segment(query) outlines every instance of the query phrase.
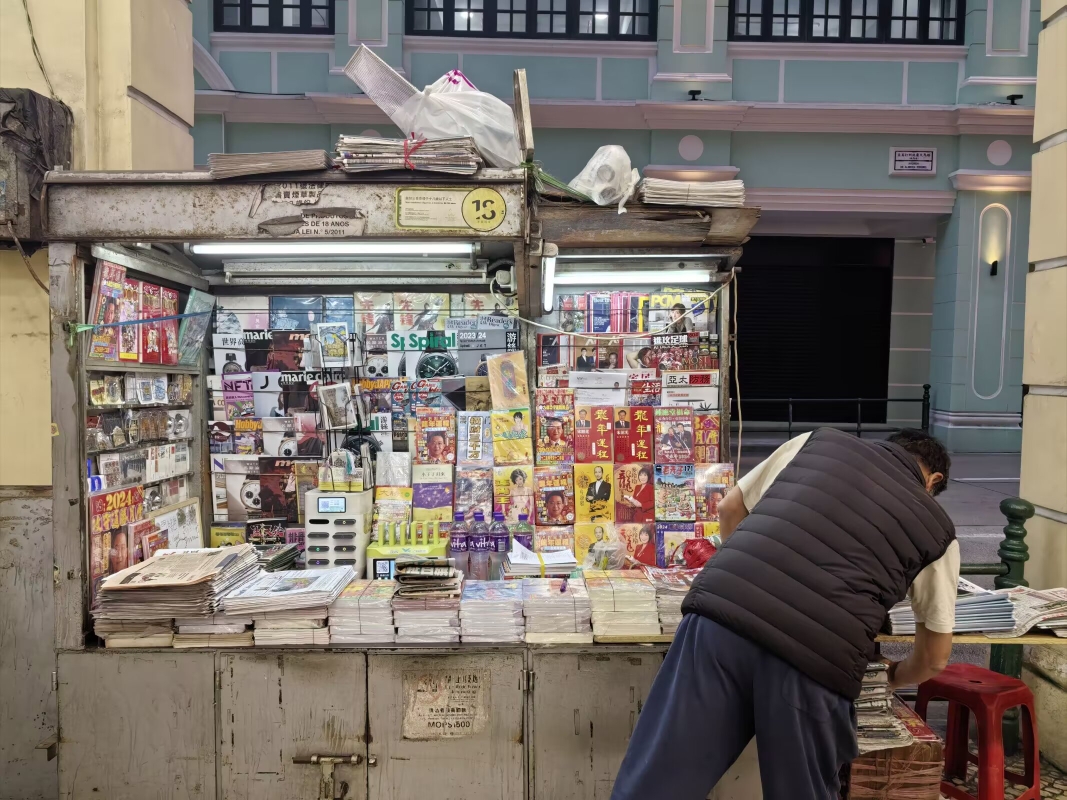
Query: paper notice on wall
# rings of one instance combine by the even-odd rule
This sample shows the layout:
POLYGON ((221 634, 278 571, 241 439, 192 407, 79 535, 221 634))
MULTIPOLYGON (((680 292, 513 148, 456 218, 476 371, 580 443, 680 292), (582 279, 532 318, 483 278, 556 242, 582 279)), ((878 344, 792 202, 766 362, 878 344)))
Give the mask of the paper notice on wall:
POLYGON ((488 720, 489 706, 490 674, 488 670, 465 670, 403 671, 404 710, 402 734, 404 739, 423 740, 464 737, 478 734, 484 730, 488 720))

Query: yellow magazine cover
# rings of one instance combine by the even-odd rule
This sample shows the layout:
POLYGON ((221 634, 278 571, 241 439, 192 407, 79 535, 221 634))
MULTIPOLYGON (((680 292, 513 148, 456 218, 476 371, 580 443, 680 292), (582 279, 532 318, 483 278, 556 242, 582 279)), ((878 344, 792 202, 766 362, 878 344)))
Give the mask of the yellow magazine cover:
POLYGON ((574 464, 576 523, 605 522, 613 522, 615 517, 615 503, 612 464, 608 463, 574 464))
POLYGON ((530 405, 526 361, 523 352, 512 352, 489 356, 486 360, 491 398, 494 410, 528 409, 530 405))
POLYGON ((594 546, 598 544, 617 541, 613 523, 608 522, 598 522, 594 523, 575 523, 574 528, 574 534, 575 556, 580 567, 585 561, 586 557, 594 546))
POLYGON ((533 464, 533 450, 532 439, 516 439, 494 440, 493 445, 494 465, 499 466, 528 465, 533 464))
POLYGON ((532 466, 528 465, 493 467, 493 478, 494 511, 504 513, 506 522, 510 524, 517 523, 521 514, 526 514, 529 522, 533 524, 535 518, 534 495, 534 475, 532 466))
POLYGON ((522 439, 531 439, 531 415, 529 407, 505 411, 492 411, 491 418, 492 437, 494 441, 522 439))

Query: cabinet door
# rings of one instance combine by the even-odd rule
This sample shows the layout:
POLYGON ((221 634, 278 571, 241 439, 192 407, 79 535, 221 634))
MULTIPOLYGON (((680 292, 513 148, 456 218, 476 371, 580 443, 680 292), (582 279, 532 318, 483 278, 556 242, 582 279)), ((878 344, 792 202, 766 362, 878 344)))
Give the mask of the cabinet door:
POLYGON ((224 654, 220 656, 219 711, 220 800, 318 800, 321 770, 318 765, 293 763, 294 757, 305 758, 313 755, 362 756, 361 764, 335 767, 336 797, 341 797, 341 781, 349 784, 346 799, 359 800, 366 797, 366 667, 363 653, 295 653, 287 654, 224 654))
POLYGON ((640 652, 593 654, 553 654, 531 651, 533 679, 531 724, 532 742, 530 762, 532 800, 607 800, 643 703, 663 659, 663 652, 644 650, 640 652))
POLYGON ((369 796, 375 800, 498 800, 524 797, 523 742, 523 652, 501 652, 426 656, 368 654, 368 679, 370 751, 377 763, 370 767, 369 796))
POLYGON ((216 797, 215 767, 214 654, 208 653, 94 651, 60 654, 58 661, 60 738, 59 749, 59 779, 61 800, 142 800, 159 797, 168 800, 212 800, 216 797))

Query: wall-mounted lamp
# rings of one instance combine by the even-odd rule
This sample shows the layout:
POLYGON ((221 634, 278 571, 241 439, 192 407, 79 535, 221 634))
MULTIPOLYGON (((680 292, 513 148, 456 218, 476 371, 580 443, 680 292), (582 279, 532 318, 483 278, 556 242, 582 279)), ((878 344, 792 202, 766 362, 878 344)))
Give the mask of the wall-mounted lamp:
POLYGON ((992 260, 990 268, 990 276, 993 277, 997 276, 998 272, 999 260, 992 260))

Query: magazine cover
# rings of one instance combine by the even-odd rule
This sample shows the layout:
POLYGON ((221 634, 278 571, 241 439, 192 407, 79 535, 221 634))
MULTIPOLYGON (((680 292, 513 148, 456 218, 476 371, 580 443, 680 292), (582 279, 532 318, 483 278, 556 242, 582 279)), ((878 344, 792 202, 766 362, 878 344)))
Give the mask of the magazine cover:
POLYGON ((445 464, 415 464, 412 468, 412 521, 434 521, 451 522, 453 518, 453 466, 445 464))
POLYGON ((662 383, 661 406, 687 406, 696 411, 714 411, 718 409, 719 401, 719 371, 666 371, 662 373, 662 383))
MULTIPOLYGON (((178 336, 179 330, 179 319, 165 319, 160 323, 161 329, 161 364, 177 365, 179 356, 178 336)), ((161 317, 176 317, 179 313, 179 293, 175 290, 161 286, 161 317)))
POLYGON ((614 521, 615 513, 615 500, 612 463, 598 463, 594 464, 574 464, 575 524, 593 522, 614 521))
POLYGON ((294 461, 286 458, 264 456, 259 459, 261 515, 268 517, 284 518, 294 525, 298 522, 294 461))
MULTIPOLYGON (((88 320, 95 325, 113 324, 121 321, 123 303, 125 296, 125 269, 116 264, 102 260, 98 262, 94 277, 93 296, 88 320)), ((95 328, 90 336, 88 357, 113 361, 119 358, 119 332, 122 328, 115 327, 95 328)), ((136 325, 130 327, 135 330, 144 326, 136 325)))
POLYGON ((459 411, 457 417, 457 465, 468 467, 493 467, 492 429, 489 412, 471 411, 459 411))
POLYGON ((324 367, 336 367, 349 365, 350 359, 349 347, 350 325, 345 322, 324 322, 316 324, 313 346, 319 349, 321 362, 324 367))
POLYGON ((281 373, 277 371, 252 372, 255 415, 260 418, 279 417, 287 416, 281 382, 281 373))
POLYGON ((694 452, 694 461, 699 464, 713 464, 719 462, 719 435, 720 417, 718 412, 709 412, 697 411, 694 415, 694 435, 695 439, 694 452))
POLYGON ((534 471, 536 514, 536 525, 572 525, 575 521, 575 503, 572 467, 537 467, 534 471))
POLYGON ((263 420, 255 418, 238 418, 233 421, 234 435, 233 441, 234 453, 241 455, 257 455, 263 453, 263 420))
POLYGON ((293 415, 297 445, 297 452, 298 456, 321 457, 325 454, 325 444, 326 434, 318 429, 319 417, 318 413, 298 412, 293 415))
POLYGON ((491 421, 492 437, 494 441, 530 439, 531 435, 531 415, 529 407, 511 410, 491 412, 491 421))
POLYGON ((521 351, 494 355, 487 357, 488 376, 493 409, 498 410, 525 409, 530 406, 530 397, 527 376, 525 355, 521 351))
POLYGON ((328 323, 344 324, 349 332, 355 331, 355 304, 353 295, 329 295, 324 297, 324 305, 323 322, 328 323))
POLYGON ((446 293, 396 292, 393 296, 394 322, 396 331, 425 331, 445 329, 445 321, 449 315, 449 297, 446 293))
POLYGON ((732 463, 697 464, 695 483, 697 520, 718 522, 719 518, 718 506, 734 484, 734 469, 732 463))
POLYGON ((180 321, 178 340, 178 364, 185 366, 196 366, 200 361, 200 355, 205 336, 211 323, 212 312, 215 302, 215 296, 191 288, 183 314, 188 315, 180 321))
POLYGON ((456 468, 455 511, 464 514, 466 520, 474 520, 474 510, 480 510, 486 520, 491 520, 494 507, 494 476, 492 467, 461 467, 456 468))
POLYGON ((659 378, 649 380, 643 379, 636 379, 631 382, 628 394, 629 405, 647 407, 660 405, 662 384, 659 378))
POLYGON ((583 565, 589 552, 598 545, 617 541, 614 524, 610 522, 599 522, 587 523, 575 523, 574 528, 574 539, 575 549, 574 553, 579 566, 583 565))
POLYGON ((531 437, 523 439, 501 439, 493 441, 493 457, 495 466, 531 465, 534 460, 533 446, 531 437))
POLYGON ((571 358, 570 367, 577 372, 591 372, 598 368, 598 340, 591 337, 576 335, 571 337, 571 358))
POLYGON ((519 348, 518 330, 486 329, 488 330, 459 330, 454 332, 458 346, 457 366, 460 374, 464 376, 488 376, 488 356, 510 352, 517 352, 519 348))
POLYGON ((322 321, 323 305, 323 296, 292 296, 272 295, 270 299, 270 329, 276 331, 302 331, 311 332, 314 324, 322 321))
POLYGON ((697 538, 694 522, 678 522, 662 521, 655 524, 656 534, 656 547, 657 553, 656 566, 667 567, 673 563, 672 555, 676 561, 686 540, 697 538))
POLYGON ((557 301, 559 320, 559 327, 567 333, 586 332, 586 296, 582 294, 570 295, 559 295, 557 301))
POLYGON ((649 407, 633 406, 616 408, 614 454, 616 463, 652 462, 654 449, 653 444, 653 409, 649 407))
POLYGON ((412 487, 382 486, 375 487, 373 519, 373 536, 378 537, 380 525, 390 525, 396 523, 408 524, 411 520, 413 493, 412 487))
POLYGON ((672 464, 693 463, 694 450, 693 423, 693 411, 687 406, 680 407, 657 407, 653 409, 655 432, 655 463, 660 464, 672 464))
POLYGON ((660 332, 679 333, 691 331, 708 331, 713 299, 712 293, 699 291, 667 291, 659 293, 650 293, 648 305, 649 329, 654 333, 660 332))
POLYGON ((298 456, 295 426, 295 419, 290 417, 269 417, 261 419, 263 427, 263 454, 268 456, 287 457, 292 458, 298 456))
POLYGON ((572 464, 574 460, 574 427, 575 421, 573 391, 565 388, 545 388, 535 390, 537 435, 536 444, 536 464, 543 465, 572 464))
MULTIPOLYGON (((296 486, 296 495, 299 524, 304 525, 306 521, 307 504, 305 497, 307 492, 318 488, 318 470, 320 465, 317 460, 306 459, 294 461, 294 474, 296 486)), ((287 535, 286 542, 290 541, 287 535)), ((301 540, 301 549, 304 544, 301 540)))
POLYGON ((499 317, 514 317, 518 315, 517 297, 499 297, 490 293, 465 293, 463 294, 452 295, 452 305, 450 312, 452 317, 478 317, 484 315, 499 317))
POLYGON ((626 544, 628 553, 632 558, 642 564, 653 566, 657 565, 657 549, 656 526, 654 522, 650 521, 643 523, 633 523, 615 524, 616 538, 626 544))
POLYGON ((651 353, 649 359, 657 368, 661 374, 665 371, 686 371, 694 369, 698 363, 700 335, 694 332, 689 333, 663 334, 653 335, 651 353))
POLYGON ((613 418, 613 408, 609 406, 594 406, 584 405, 576 401, 575 442, 575 463, 608 462, 613 460, 614 425, 613 418))
POLYGON ((245 363, 247 367, 246 371, 255 372, 269 369, 270 354, 273 343, 273 333, 268 330, 248 330, 238 335, 227 335, 241 337, 245 363))
POLYGON ((571 363, 570 348, 570 335, 552 334, 537 334, 537 367, 557 366, 561 365, 569 367, 571 363))
POLYGON ((224 466, 226 481, 226 495, 227 517, 229 521, 241 521, 262 516, 262 508, 260 495, 259 456, 235 456, 224 457, 224 466))
POLYGON ((525 514, 532 525, 536 513, 534 505, 534 472, 532 467, 528 465, 497 467, 493 468, 493 481, 494 511, 505 513, 505 521, 509 524, 518 523, 520 514, 525 514))
POLYGON ((240 417, 254 417, 254 401, 252 375, 247 374, 234 374, 222 376, 222 388, 227 420, 234 420, 240 417))
MULTIPOLYGON (((162 364, 161 322, 145 322, 137 326, 141 333, 141 362, 148 364, 162 364)), ((152 320, 162 316, 162 308, 161 287, 144 281, 142 287, 141 316, 142 320, 152 320)))
POLYGON ((456 464, 456 412, 452 409, 420 406, 415 409, 415 440, 416 450, 414 464, 456 464))
MULTIPOLYGON (((118 321, 125 322, 136 322, 140 320, 141 306, 141 281, 129 278, 123 278, 123 295, 120 305, 118 321)), ((124 361, 136 362, 140 360, 140 324, 130 324, 117 328, 119 344, 119 360, 124 361)))
POLYGON ((574 526, 542 526, 535 529, 533 546, 534 552, 550 552, 562 550, 569 550, 574 554, 575 544, 574 526))
POLYGON ((345 430, 357 425, 357 409, 352 397, 350 386, 347 382, 343 382, 326 386, 317 386, 318 399, 325 416, 325 427, 332 430, 337 429, 345 430))
POLYGON ((209 452, 214 453, 230 454, 234 453, 234 421, 212 421, 208 423, 209 429, 209 452))
POLYGON ((264 331, 269 329, 269 299, 265 296, 226 296, 219 298, 215 329, 217 333, 239 334, 249 331, 264 331))
POLYGON ((617 338, 599 339, 597 347, 597 360, 599 369, 612 371, 622 369, 626 366, 623 361, 623 351, 622 340, 617 338))
POLYGON ((246 539, 249 544, 266 545, 280 544, 286 542, 287 521, 283 517, 282 518, 268 519, 249 520, 246 531, 246 539))
POLYGON ((357 320, 363 324, 368 335, 380 335, 394 330, 393 307, 393 297, 392 293, 366 292, 355 292, 354 297, 354 302, 357 320))
POLYGON ((305 369, 305 354, 306 344, 309 334, 304 332, 284 331, 275 330, 271 332, 272 342, 267 364, 268 369, 282 371, 301 371, 305 369))
POLYGON ((696 521, 695 497, 695 483, 694 466, 690 464, 655 464, 655 517, 657 521, 696 521))
POLYGON ((466 407, 468 411, 492 411, 492 405, 488 377, 476 376, 466 376, 464 380, 466 397, 466 407))
POLYGON ((654 469, 651 463, 629 463, 616 465, 614 469, 615 483, 615 522, 620 523, 641 523, 654 521, 655 516, 654 469))
POLYGON ((243 544, 246 540, 246 524, 242 522, 213 522, 209 529, 209 546, 213 548, 243 544))
POLYGON ((219 375, 249 372, 246 365, 246 356, 243 335, 223 334, 214 333, 212 337, 213 374, 219 375))

